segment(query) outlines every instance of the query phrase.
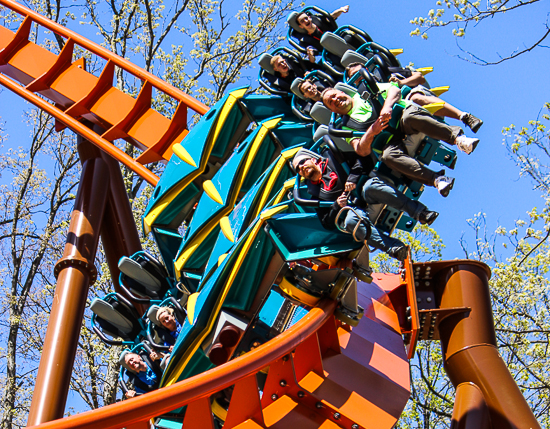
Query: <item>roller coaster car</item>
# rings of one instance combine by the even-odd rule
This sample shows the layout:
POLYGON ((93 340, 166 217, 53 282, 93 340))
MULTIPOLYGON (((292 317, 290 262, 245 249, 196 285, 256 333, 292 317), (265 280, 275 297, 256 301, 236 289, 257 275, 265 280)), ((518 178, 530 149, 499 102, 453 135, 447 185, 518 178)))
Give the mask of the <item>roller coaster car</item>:
POLYGON ((218 235, 220 220, 232 210, 239 199, 250 189, 265 170, 279 155, 283 148, 279 140, 273 132, 281 121, 281 117, 275 117, 262 122, 234 151, 232 155, 220 169, 209 183, 196 208, 185 234, 185 238, 175 258, 175 266, 178 273, 188 270, 202 272, 218 235))
POLYGON ((258 61, 260 68, 258 80, 262 87, 272 94, 287 97, 291 96, 291 89, 292 81, 288 81, 282 78, 277 76, 275 71, 271 65, 271 61, 274 56, 279 55, 283 57, 289 64, 296 75, 295 77, 303 77, 312 67, 303 60, 297 52, 285 47, 279 47, 269 54, 265 53, 261 55, 258 61))
POLYGON ((185 320, 186 312, 175 298, 171 297, 158 304, 150 306, 147 312, 147 338, 152 347, 156 350, 164 351, 168 351, 170 347, 175 344, 176 340, 169 330, 159 321, 157 316, 159 308, 164 307, 169 307, 174 309, 175 317, 178 323, 182 325, 185 320))
POLYGON ((91 325, 93 330, 103 342, 109 345, 133 345, 136 341, 140 341, 145 335, 145 326, 137 311, 131 302, 118 293, 111 293, 102 298, 94 298, 90 306, 92 312, 91 325), (115 338, 121 338, 121 340, 115 340, 115 338))
POLYGON ((371 41, 370 35, 351 25, 347 25, 338 28, 334 33, 325 33, 321 39, 321 43, 323 50, 321 61, 324 68, 333 76, 341 81, 346 67, 342 65, 342 59, 347 51, 354 51, 371 41))
POLYGON ((154 350, 145 342, 143 342, 138 344, 130 350, 124 350, 119 357, 119 363, 121 366, 119 374, 118 382, 124 395, 125 396, 128 391, 133 390, 138 395, 149 392, 158 388, 162 374, 161 363, 151 360, 150 355, 154 350), (138 354, 148 367, 156 374, 157 382, 151 385, 147 384, 138 377, 136 372, 126 363, 125 358, 128 353, 133 353, 138 354))
POLYGON ((129 257, 122 257, 119 262, 118 266, 121 272, 119 282, 121 287, 134 301, 147 303, 151 300, 162 300, 172 287, 171 283, 168 279, 168 273, 164 266, 152 256, 142 250, 129 257))
MULTIPOLYGON (((368 59, 354 51, 347 51, 342 59, 342 64, 345 68, 352 64, 357 63, 362 64, 372 75, 376 82, 388 83, 392 74, 392 70, 398 69, 401 70, 402 68, 393 66, 386 60, 384 55, 378 53, 372 56, 368 59)), ((349 84, 351 76, 345 73, 342 81, 349 84)))
POLYGON ((313 70, 302 78, 296 78, 291 85, 291 90, 293 94, 292 101, 292 108, 293 112, 296 116, 304 121, 314 121, 310 115, 311 109, 315 102, 307 98, 300 90, 300 85, 306 80, 312 82, 317 88, 320 93, 326 88, 333 87, 336 83, 332 77, 325 73, 319 70, 313 70))
POLYGON ((299 12, 291 12, 286 19, 289 26, 287 37, 287 41, 298 51, 304 54, 306 53, 309 46, 315 47, 318 43, 318 42, 306 33, 308 32, 299 26, 297 20, 298 16, 306 12, 312 19, 314 24, 325 32, 327 31, 331 32, 336 30, 338 26, 334 18, 327 11, 315 6, 307 6, 299 12))

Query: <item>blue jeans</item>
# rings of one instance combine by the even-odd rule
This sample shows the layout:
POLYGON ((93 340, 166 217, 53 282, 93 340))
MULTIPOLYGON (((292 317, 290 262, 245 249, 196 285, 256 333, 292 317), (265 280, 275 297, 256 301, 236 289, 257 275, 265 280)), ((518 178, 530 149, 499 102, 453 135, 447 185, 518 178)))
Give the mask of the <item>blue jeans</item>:
POLYGON ((378 177, 374 177, 368 179, 364 185, 362 191, 362 196, 366 203, 371 205, 378 204, 384 204, 396 209, 407 213, 412 218, 417 220, 421 212, 427 209, 425 205, 418 201, 412 200, 378 177))
MULTIPOLYGON (((371 229, 371 235, 367 241, 368 245, 377 249, 387 252, 403 246, 404 244, 398 239, 391 237, 379 230, 372 224, 366 211, 358 208, 354 208, 357 213, 368 223, 371 229)), ((364 241, 367 231, 364 225, 353 211, 349 210, 346 215, 344 223, 345 228, 348 232, 352 233, 357 224, 359 223, 356 234, 355 235, 358 240, 364 241)))
MULTIPOLYGON (((387 205, 401 211, 405 211, 412 219, 417 219, 421 212, 426 210, 426 206, 418 201, 412 200, 378 177, 368 178, 362 189, 362 196, 366 203, 370 205, 381 204, 387 205)), ((370 246, 386 252, 393 250, 404 245, 401 241, 386 234, 376 228, 369 218, 367 211, 355 207, 356 212, 367 221, 371 228, 371 235, 367 242, 370 246)), ((351 209, 346 215, 344 224, 347 231, 352 233, 359 221, 358 217, 351 209)), ((366 235, 366 227, 360 222, 356 234, 356 238, 360 240, 364 240, 366 235)))

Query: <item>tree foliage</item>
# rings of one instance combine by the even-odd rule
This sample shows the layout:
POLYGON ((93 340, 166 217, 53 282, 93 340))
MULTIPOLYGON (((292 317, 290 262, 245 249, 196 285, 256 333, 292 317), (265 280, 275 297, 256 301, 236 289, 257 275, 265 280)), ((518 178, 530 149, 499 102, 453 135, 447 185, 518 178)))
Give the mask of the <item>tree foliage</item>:
MULTIPOLYGON (((466 37, 467 32, 471 32, 471 28, 483 23, 487 19, 497 18, 506 13, 512 14, 541 2, 543 0, 488 0, 484 2, 480 1, 460 0, 436 0, 436 9, 432 9, 423 17, 416 17, 409 22, 417 27, 410 34, 427 39, 429 32, 435 28, 444 27, 452 27, 452 34, 459 39, 466 37)), ((463 51, 466 55, 461 58, 481 65, 495 65, 517 57, 538 47, 549 48, 544 43, 550 35, 550 27, 548 23, 548 15, 543 22, 531 24, 540 26, 540 36, 534 40, 523 41, 521 32, 517 32, 519 37, 519 43, 523 43, 523 48, 519 48, 504 56, 499 55, 499 60, 489 61, 481 58, 473 52, 463 51)))
MULTIPOLYGON (((26 113, 31 135, 22 148, 5 151, 0 155, 1 182, 0 203, 1 294, 0 303, 0 386, 1 392, 0 429, 10 429, 25 425, 56 281, 53 275, 53 267, 62 254, 72 205, 78 184, 80 169, 74 135, 68 132, 55 133, 52 119, 35 110, 26 113)), ((86 0, 80 5, 68 0, 30 0, 27 5, 38 12, 90 38, 210 105, 222 97, 230 85, 234 85, 257 57, 282 39, 278 24, 293 7, 293 0, 276 0, 268 4, 255 0, 246 0, 241 4, 210 0, 178 0, 171 2, 156 0, 116 0, 109 2, 86 0)), ((89 328, 89 313, 86 312, 71 382, 71 397, 80 397, 84 405, 72 401, 76 408, 70 412, 96 408, 116 401, 119 349, 103 345, 89 328)), ((147 204, 151 189, 130 171, 122 169, 137 225, 147 204)), ((101 247, 96 262, 100 276, 90 291, 89 299, 112 292, 112 283, 101 247)), ((33 29, 32 39, 58 54, 65 42, 63 38, 33 29)), ((114 86, 134 96, 140 91, 141 83, 117 68, 114 86)), ((174 101, 154 94, 153 107, 170 117, 175 108, 174 101)), ((85 52, 87 70, 97 75, 106 61, 85 52)), ((22 20, 2 9, 3 24, 15 30, 22 20)), ((134 147, 123 142, 115 143, 134 156, 134 147)), ((155 171, 162 171, 162 165, 155 165, 155 171)), ((143 238, 145 248, 151 243, 143 238)))

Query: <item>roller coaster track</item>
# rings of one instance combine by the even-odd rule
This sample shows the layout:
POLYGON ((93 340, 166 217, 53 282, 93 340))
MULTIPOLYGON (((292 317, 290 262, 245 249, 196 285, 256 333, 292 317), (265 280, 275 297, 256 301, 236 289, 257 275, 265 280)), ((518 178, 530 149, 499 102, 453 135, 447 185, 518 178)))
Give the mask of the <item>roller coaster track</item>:
MULTIPOLYGON (((365 309, 364 316, 353 329, 335 318, 336 301, 324 299, 291 328, 247 353, 211 370, 135 398, 95 410, 33 426, 37 428, 151 428, 154 419, 186 406, 185 415, 174 427, 218 428, 213 413, 224 422, 223 428, 352 428, 390 429, 396 424, 410 396, 409 360, 413 356, 417 339, 441 340, 446 368, 457 390, 453 421, 458 421, 457 428, 476 420, 472 427, 540 427, 498 353, 491 314, 488 280, 491 274, 486 265, 473 261, 443 261, 413 264, 407 259, 400 275, 378 274, 373 283, 358 283, 358 304, 365 309), (222 391, 231 398, 226 411, 214 398, 222 391), (420 302, 431 303, 423 308, 416 304, 420 302)), ((0 0, 0 4, 23 17, 16 33, 0 25, 0 84, 53 116, 58 130, 68 127, 155 186, 160 180, 146 165, 170 159, 173 147, 187 135, 188 107, 200 115, 208 112, 206 106, 166 82, 81 36, 10 0, 0 0), (44 28, 64 38, 64 45, 58 55, 30 41, 34 26, 44 28), (112 85, 117 67, 142 81, 140 93, 135 98, 112 85), (75 46, 106 61, 99 77, 87 72, 83 57, 73 61, 75 46), (160 91, 173 100, 174 112, 170 118, 152 108, 152 89, 160 91), (116 139, 124 139, 143 152, 135 159, 112 144, 116 139)), ((81 242, 69 244, 59 266, 69 280, 73 270, 87 274, 94 281, 93 254, 83 257, 70 246, 78 250, 81 242)), ((47 362, 41 388, 42 397, 55 396, 50 402, 64 406, 62 388, 53 396, 52 385, 61 384, 51 368, 69 373, 56 356, 47 362)), ((121 208, 110 218, 103 213, 85 212, 86 207, 97 208, 98 204, 82 204, 81 218, 132 219, 131 212, 124 214, 121 208)), ((66 298, 56 319, 53 306, 50 322, 68 325, 63 312, 77 314, 72 300, 66 298)), ((83 170, 106 172, 110 169, 100 157, 94 157, 83 170)), ((112 254, 112 272, 121 255, 131 254, 129 243, 112 254)), ((33 422, 53 419, 38 403, 33 422)), ((75 351, 80 325, 75 318, 72 339, 75 351)), ((90 228, 77 236, 98 235, 98 228, 90 228)), ((85 278, 78 284, 86 292, 90 280, 85 278)), ((63 287, 74 292, 74 284, 67 280, 63 287)), ((60 340, 57 350, 70 348, 60 340)), ((121 242, 128 243, 128 234, 121 234, 121 242)), ((79 304, 84 312, 85 298, 84 293, 79 304)), ((83 191, 82 200, 87 203, 89 195, 83 191)), ((58 416, 64 414, 61 409, 52 411, 58 416)), ((112 232, 118 223, 111 221, 112 232)), ((52 334, 57 342, 59 332, 52 334)))
POLYGON ((91 142, 155 186, 159 178, 144 166, 150 163, 170 159, 172 145, 180 142, 188 132, 187 125, 188 107, 202 115, 208 110, 207 106, 192 97, 132 63, 70 30, 11 0, 1 0, 0 4, 16 12, 24 18, 16 33, 0 25, 0 83, 57 119, 58 130, 66 126, 91 142), (64 38, 64 46, 58 55, 28 40, 34 23, 64 38), (112 86, 116 66, 143 82, 140 92, 136 98, 112 86), (98 77, 86 71, 84 57, 73 60, 75 46, 107 61, 98 77), (153 88, 163 93, 177 105, 172 117, 168 118, 151 107, 153 88), (122 137, 143 152, 135 159, 113 145, 113 141, 122 137), (97 127, 89 127, 81 120, 87 120, 97 127))
POLYGON ((385 293, 376 285, 363 283, 360 293, 360 303, 371 303, 358 327, 350 331, 336 321, 333 315, 336 303, 328 299, 323 301, 294 326, 269 342, 248 353, 210 371, 136 398, 77 415, 39 425, 34 428, 88 429, 97 428, 146 428, 150 419, 182 406, 188 406, 183 423, 184 428, 214 428, 209 396, 234 385, 224 428, 300 427, 345 428, 391 428, 398 418, 409 396, 409 375, 408 364, 398 329, 397 318, 385 293), (259 392, 256 374, 269 367, 263 392, 259 392))

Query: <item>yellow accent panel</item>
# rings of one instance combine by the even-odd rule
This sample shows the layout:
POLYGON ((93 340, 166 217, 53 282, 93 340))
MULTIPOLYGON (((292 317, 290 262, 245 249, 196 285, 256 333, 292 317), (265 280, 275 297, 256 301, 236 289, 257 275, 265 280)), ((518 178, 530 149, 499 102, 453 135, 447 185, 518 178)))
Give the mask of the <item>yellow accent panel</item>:
POLYGON ((197 168, 196 162, 195 162, 191 156, 183 146, 179 143, 175 143, 172 147, 172 150, 174 154, 183 161, 192 166, 196 168, 197 168))
MULTIPOLYGON (((231 287, 246 256, 250 250, 253 242, 257 235, 261 230, 263 225, 263 221, 288 208, 287 204, 266 211, 262 215, 247 238, 236 260, 232 270, 224 286, 224 289, 220 295, 211 314, 210 320, 205 328, 197 337, 190 347, 186 350, 176 366, 169 379, 166 380, 165 386, 169 386, 175 383, 193 355, 197 350, 213 328, 220 310, 231 287)), ((194 308, 195 303, 193 303, 193 312, 194 308)), ((189 299, 193 296, 192 294, 189 299)))
POLYGON ((318 260, 330 266, 334 266, 338 263, 339 259, 339 258, 332 256, 325 256, 327 257, 318 258, 318 260))
MULTIPOLYGON (((253 216, 254 219, 264 207, 275 183, 279 175, 282 171, 288 160, 294 157, 294 155, 300 150, 300 146, 283 151, 278 159, 276 164, 263 190, 262 197, 253 216)), ((276 199, 275 204, 280 203, 280 199, 276 199)), ((288 180, 294 180, 293 178, 288 180)), ((293 187, 294 182, 292 182, 293 187)))
POLYGON ((217 401, 217 399, 214 399, 211 406, 212 412, 212 413, 220 419, 225 422, 227 415, 228 411, 220 405, 217 401))
POLYGON ((151 227, 157 218, 172 201, 197 177, 204 172, 209 156, 222 128, 238 99, 242 98, 246 92, 248 88, 243 88, 231 92, 228 97, 218 116, 215 123, 216 125, 214 133, 210 133, 205 144, 201 163, 195 172, 187 176, 187 178, 175 186, 161 198, 157 202, 153 208, 143 221, 146 235, 151 231, 151 227))
POLYGON ((287 209, 289 205, 282 205, 282 206, 270 208, 271 209, 266 210, 261 214, 260 219, 262 221, 268 219, 281 212, 287 209))
POLYGON ((422 67, 424 68, 419 68, 415 70, 422 73, 422 75, 425 75, 432 72, 433 71, 433 67, 422 67))
MULTIPOLYGON (((176 276, 179 280, 179 273, 185 265, 186 262, 200 244, 212 230, 216 225, 221 217, 225 216, 230 213, 233 209, 244 180, 250 169, 251 165, 255 158, 259 148, 267 135, 270 129, 274 127, 280 122, 281 118, 277 118, 263 123, 254 140, 247 148, 247 158, 242 173, 238 178, 224 207, 211 221, 204 225, 198 236, 193 239, 185 246, 183 251, 175 262, 176 276)), ((220 195, 217 201, 210 193, 212 189, 216 191, 214 185, 210 188, 206 183, 212 181, 206 181, 203 185, 205 191, 212 199, 220 204, 222 204, 220 195)))
POLYGON ((450 87, 448 86, 439 86, 441 87, 431 88, 430 87, 430 91, 434 93, 437 97, 438 96, 448 91, 450 87))
POLYGON ((283 278, 279 285, 280 289, 288 295, 293 298, 297 300, 310 306, 314 306, 321 298, 309 294, 299 289, 292 284, 287 280, 283 278))
POLYGON ((220 266, 228 255, 228 253, 225 253, 221 255, 220 256, 218 259, 218 266, 220 266))
POLYGON ((402 54, 404 52, 402 48, 397 48, 399 49, 390 49, 390 52, 395 56, 402 54))
POLYGON ((220 221, 220 226, 223 233, 226 238, 232 242, 235 242, 234 234, 233 233, 229 219, 226 215, 220 221))
POLYGON ((223 201, 221 196, 215 186, 211 180, 208 180, 203 183, 203 188, 206 194, 213 200, 219 204, 223 205, 223 201))
POLYGON ((194 312, 197 299, 199 295, 199 292, 195 292, 188 297, 186 311, 187 309, 187 318, 189 322, 189 323, 193 324, 194 312))
POLYGON ((436 113, 439 110, 444 107, 445 103, 446 102, 438 102, 436 103, 432 103, 422 106, 422 108, 423 108, 432 114, 436 113))
POLYGON ((286 195, 288 191, 294 187, 295 182, 295 178, 293 178, 286 181, 283 186, 279 193, 274 200, 273 204, 275 205, 281 202, 286 195))

